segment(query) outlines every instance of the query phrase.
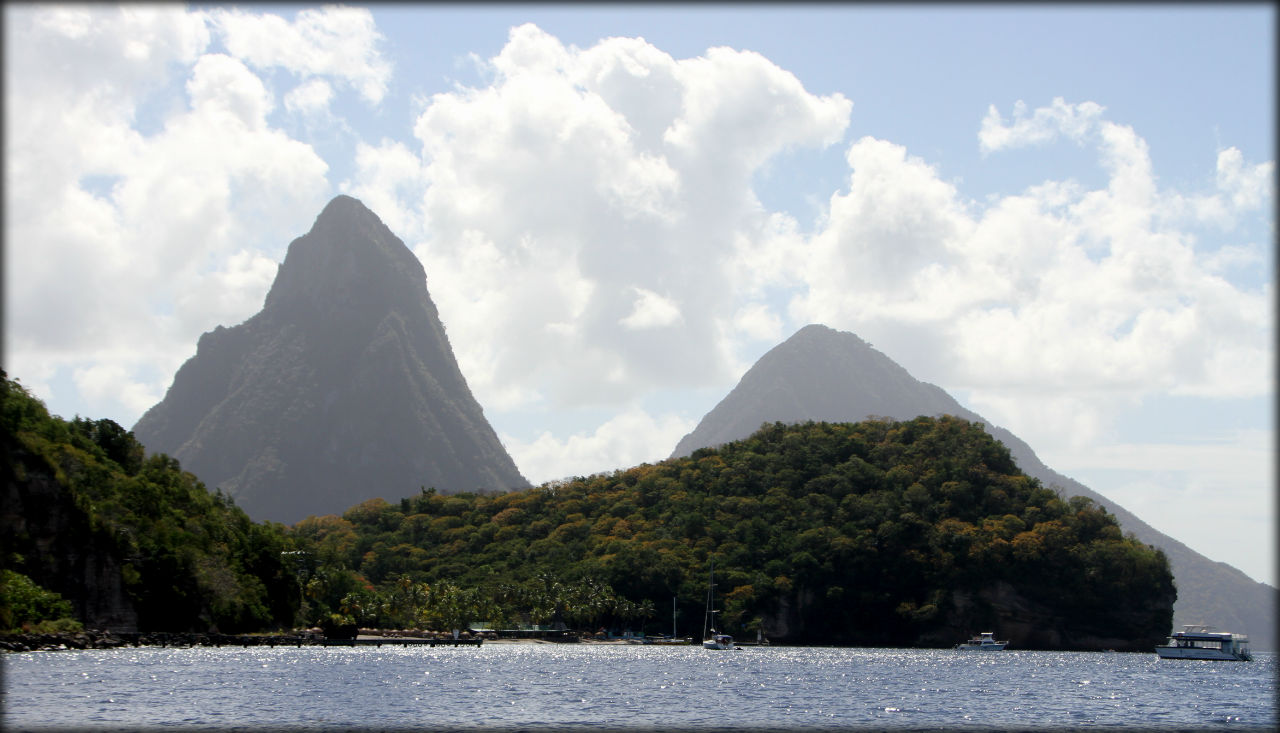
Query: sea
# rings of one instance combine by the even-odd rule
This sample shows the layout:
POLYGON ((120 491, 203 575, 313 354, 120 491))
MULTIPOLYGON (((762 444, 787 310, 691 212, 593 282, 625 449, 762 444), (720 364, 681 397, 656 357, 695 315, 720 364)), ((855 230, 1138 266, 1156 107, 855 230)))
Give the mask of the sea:
POLYGON ((1259 652, 1251 662, 1161 660, 1153 653, 930 650, 804 647, 750 647, 728 652, 668 646, 492 643, 477 647, 150 647, 3 654, 3 730, 330 730, 594 730, 839 730, 1276 730, 1277 655, 1259 652))

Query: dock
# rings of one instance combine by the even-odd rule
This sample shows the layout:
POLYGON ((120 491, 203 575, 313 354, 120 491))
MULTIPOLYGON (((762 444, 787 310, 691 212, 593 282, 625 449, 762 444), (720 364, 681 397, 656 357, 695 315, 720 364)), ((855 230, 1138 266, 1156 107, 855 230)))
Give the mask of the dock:
POLYGON ((482 645, 484 639, 434 639, 411 637, 388 637, 363 636, 353 639, 324 639, 312 641, 311 645, 334 646, 371 646, 380 647, 384 645, 415 646, 427 646, 433 648, 437 646, 457 647, 461 646, 478 647, 482 645))

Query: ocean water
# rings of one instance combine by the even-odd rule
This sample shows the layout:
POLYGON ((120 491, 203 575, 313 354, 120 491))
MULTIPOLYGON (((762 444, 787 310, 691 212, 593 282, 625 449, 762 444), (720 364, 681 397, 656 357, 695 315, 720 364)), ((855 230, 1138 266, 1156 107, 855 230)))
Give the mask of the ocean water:
POLYGON ((699 648, 607 645, 487 644, 479 648, 355 647, 202 648, 135 648, 3 655, 3 730, 183 728, 246 729, 592 729, 895 729, 900 730, 1129 728, 1135 730, 1276 729, 1276 655, 1260 654, 1247 663, 1161 660, 1153 653, 965 652, 934 650, 765 647, 716 652, 699 648))

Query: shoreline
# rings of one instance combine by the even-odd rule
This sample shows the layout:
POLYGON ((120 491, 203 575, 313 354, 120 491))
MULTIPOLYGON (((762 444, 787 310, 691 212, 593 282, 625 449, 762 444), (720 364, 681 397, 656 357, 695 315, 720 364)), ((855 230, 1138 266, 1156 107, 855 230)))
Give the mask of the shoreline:
POLYGON ((463 638, 455 641, 450 637, 368 634, 358 634, 355 639, 326 639, 312 635, 284 634, 227 634, 196 632, 129 632, 87 630, 79 632, 0 634, 0 653, 97 649, 112 649, 124 647, 148 647, 297 646, 324 646, 396 644, 434 646, 461 646, 545 644, 550 645, 575 644, 598 645, 640 645, 637 641, 622 639, 598 639, 586 637, 572 637, 556 640, 533 638, 463 638))

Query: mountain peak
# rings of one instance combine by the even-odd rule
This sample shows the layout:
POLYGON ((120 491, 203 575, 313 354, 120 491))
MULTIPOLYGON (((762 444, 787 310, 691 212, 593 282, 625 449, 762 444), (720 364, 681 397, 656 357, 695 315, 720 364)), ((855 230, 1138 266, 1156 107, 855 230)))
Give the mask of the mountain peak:
MULTIPOLYGON (((815 323, 811 323, 798 330, 789 340, 799 338, 808 338, 824 336, 838 335, 842 333, 823 324, 815 323)), ((857 338, 855 334, 844 332, 844 335, 857 338)))
POLYGON ((1191 623, 1210 617, 1218 624, 1247 631, 1258 649, 1274 649, 1275 590, 1224 564, 1214 562, 1160 532, 1088 487, 1048 468, 1025 442, 967 409, 939 387, 916 380, 905 369, 852 333, 838 331, 818 323, 806 326, 761 357, 744 375, 737 386, 680 441, 671 457, 685 456, 700 448, 717 446, 750 436, 764 423, 809 421, 854 422, 877 416, 901 420, 948 414, 984 425, 986 431, 1006 445, 1020 469, 1066 496, 1082 495, 1100 504, 1117 517, 1123 529, 1167 552, 1180 588, 1173 624, 1191 623))
POLYGON ((310 231, 291 242, 276 279, 267 295, 265 310, 270 311, 281 308, 300 308, 322 311, 386 307, 388 298, 405 295, 421 288, 426 278, 425 271, 419 261, 376 215, 356 199, 341 194, 329 202, 316 219, 310 231), (364 301, 377 301, 372 306, 364 301))
POLYGON ((817 420, 838 422, 859 420, 872 415, 905 419, 922 415, 965 414, 962 408, 939 388, 917 380, 897 364, 853 333, 839 331, 821 324, 809 324, 761 357, 744 375, 737 386, 676 447, 672 457, 687 455, 699 447, 714 446, 743 438, 754 432, 763 422, 817 420))
POLYGON ((444 492, 527 487, 469 390, 427 290, 425 271, 417 259, 371 210, 350 196, 337 196, 325 206, 308 233, 292 241, 261 311, 243 324, 206 333, 198 342, 196 355, 181 367, 164 399, 144 415, 133 431, 149 451, 172 454, 210 486, 223 488, 255 519, 295 522, 311 514, 338 513, 367 498, 399 499, 432 485, 444 492))

